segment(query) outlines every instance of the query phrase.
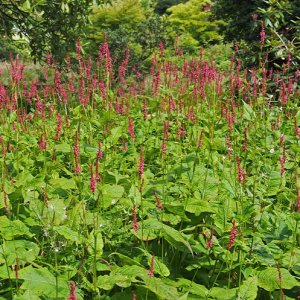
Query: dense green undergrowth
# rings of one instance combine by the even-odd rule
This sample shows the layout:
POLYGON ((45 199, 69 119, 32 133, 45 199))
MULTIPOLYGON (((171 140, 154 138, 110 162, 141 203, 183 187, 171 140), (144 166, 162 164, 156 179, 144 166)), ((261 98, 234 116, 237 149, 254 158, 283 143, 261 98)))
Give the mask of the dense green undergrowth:
POLYGON ((299 244, 300 194, 299 178, 300 128, 298 72, 290 76, 269 70, 263 64, 245 72, 241 70, 241 62, 233 58, 230 68, 221 74, 212 63, 199 58, 187 60, 180 54, 170 62, 164 58, 163 51, 153 59, 150 73, 144 78, 137 72, 126 79, 126 57, 117 73, 113 74, 108 47, 105 43, 101 48, 97 62, 85 61, 78 52, 78 70, 61 73, 51 64, 50 56, 44 70, 44 82, 26 82, 22 75, 24 66, 18 61, 12 62, 9 81, 0 85, 0 113, 1 117, 0 138, 1 151, 0 232, 0 299, 188 299, 295 299, 299 296, 300 256, 299 244), (46 79, 51 75, 55 82, 46 79))

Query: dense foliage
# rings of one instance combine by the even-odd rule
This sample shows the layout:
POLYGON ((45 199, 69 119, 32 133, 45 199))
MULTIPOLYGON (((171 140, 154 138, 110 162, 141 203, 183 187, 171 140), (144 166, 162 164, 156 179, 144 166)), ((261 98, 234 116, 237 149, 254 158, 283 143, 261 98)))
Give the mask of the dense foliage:
POLYGON ((191 0, 184 3, 179 4, 171 7, 166 11, 170 13, 169 19, 171 25, 176 31, 180 33, 179 40, 180 38, 180 44, 188 51, 192 51, 196 49, 199 49, 199 45, 204 46, 220 42, 222 39, 218 32, 218 27, 222 22, 213 20, 211 11, 212 5, 212 1, 202 0, 191 0))
POLYGON ((202 51, 197 59, 189 59, 176 47, 173 61, 166 59, 163 47, 152 61, 150 72, 144 77, 136 70, 128 77, 127 54, 119 67, 114 67, 107 43, 102 44, 96 61, 84 60, 77 42, 77 70, 67 68, 65 73, 60 72, 48 57, 48 64, 44 66, 44 85, 37 81, 28 82, 23 76, 26 66, 18 61, 12 61, 8 78, 4 77, 0 84, 1 149, 0 190, 0 298, 17 300, 40 299, 189 299, 249 299, 295 299, 299 296, 300 258, 299 245, 300 196, 299 165, 300 151, 299 76, 287 78, 285 73, 275 73, 265 67, 266 61, 250 73, 241 72, 241 62, 234 57, 227 72, 221 73, 212 62, 204 61, 202 51), (278 97, 273 93, 275 84, 278 97))
POLYGON ((244 57, 248 57, 247 64, 252 64, 258 61, 259 48, 263 47, 265 53, 269 54, 269 63, 279 69, 290 54, 293 58, 293 69, 298 68, 300 60, 299 50, 300 46, 300 8, 298 0, 286 0, 276 1, 272 0, 246 1, 238 1, 216 0, 214 8, 217 16, 227 23, 221 28, 226 41, 246 41, 243 53, 244 57), (261 32, 265 33, 265 42, 261 41, 261 32))
POLYGON ((120 64, 123 59, 125 54, 124 49, 127 48, 130 50, 130 55, 128 58, 128 64, 138 69, 142 70, 147 63, 149 64, 153 54, 161 43, 166 47, 172 44, 173 38, 170 34, 171 29, 168 26, 166 19, 153 13, 153 9, 148 5, 137 0, 121 0, 113 4, 95 8, 91 16, 92 23, 87 30, 87 35, 84 40, 87 45, 87 52, 97 57, 99 44, 107 40, 110 45, 112 59, 120 64))
MULTIPOLYGON (((91 6, 95 1, 90 0, 77 0, 73 1, 63 0, 54 0, 50 1, 44 0, 24 0, 18 1, 2 0, 0 3, 0 35, 11 36, 17 35, 24 38, 28 41, 32 56, 35 58, 41 58, 47 49, 55 56, 56 60, 61 61, 65 56, 67 52, 74 49, 74 41, 82 34, 82 30, 87 21, 91 6)), ((99 3, 101 2, 98 0, 96 2, 99 3)))
POLYGON ((221 0, 119 0, 110 2, 87 0, 29 0, 11 1, 0 1, 0 66, 0 300, 101 300, 202 300, 287 300, 300 298, 300 131, 299 10, 298 1, 290 0, 227 1, 221 0))

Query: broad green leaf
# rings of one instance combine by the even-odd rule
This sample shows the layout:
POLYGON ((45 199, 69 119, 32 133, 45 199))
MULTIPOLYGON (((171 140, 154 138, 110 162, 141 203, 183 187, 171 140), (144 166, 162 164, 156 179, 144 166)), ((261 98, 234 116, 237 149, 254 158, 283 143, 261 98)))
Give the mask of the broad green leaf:
POLYGON ((139 265, 141 266, 138 261, 134 260, 134 259, 127 256, 123 254, 116 252, 109 254, 112 255, 117 255, 121 260, 123 264, 130 265, 139 265))
POLYGON ((15 265, 17 259, 20 264, 23 264, 33 262, 37 257, 39 253, 39 249, 38 245, 30 241, 24 240, 15 240, 11 241, 7 241, 3 243, 0 247, 0 263, 5 263, 4 256, 6 260, 6 263, 10 266, 15 265))
POLYGON ((91 255, 95 256, 94 255, 98 258, 101 258, 103 253, 103 246, 104 248, 103 240, 101 232, 97 231, 99 232, 92 231, 89 236, 88 241, 88 251, 91 255))
POLYGON ((107 208, 113 205, 122 197, 124 193, 124 189, 123 186, 119 185, 113 185, 105 184, 102 188, 102 198, 103 204, 102 204, 104 208, 107 208))
POLYGON ((161 232, 163 228, 164 224, 160 222, 155 219, 150 218, 142 222, 139 222, 139 229, 135 232, 134 230, 133 232, 138 238, 146 241, 153 240, 160 237, 161 236, 161 232))
POLYGON ((67 153, 71 152, 71 148, 70 144, 66 143, 61 143, 63 144, 59 144, 55 145, 55 148, 56 152, 60 152, 67 153))
POLYGON ((237 294, 237 288, 231 289, 215 287, 209 291, 209 299, 224 300, 234 300, 238 299, 237 294))
POLYGON ((65 238, 70 241, 75 242, 79 244, 82 243, 82 238, 79 234, 79 233, 74 231, 67 226, 63 225, 59 226, 54 226, 54 230, 65 238))
POLYGON ((193 253, 192 249, 189 243, 185 239, 180 232, 173 228, 166 225, 163 225, 163 233, 162 233, 165 239, 174 247, 179 250, 184 251, 188 249, 191 253, 193 253))
POLYGON ((6 216, 1 216, 0 219, 0 224, 1 224, 0 228, 0 232, 2 236, 5 240, 11 240, 16 237, 23 236, 32 237, 33 235, 30 231, 29 229, 22 221, 18 220, 12 220, 14 221, 9 220, 6 216))
POLYGON ((291 289, 296 286, 300 286, 300 282, 296 280, 296 278, 289 273, 289 271, 283 268, 278 269, 276 268, 271 268, 271 267, 259 272, 258 277, 258 286, 268 291, 274 291, 277 289, 291 289), (279 271, 280 269, 281 277, 281 283, 280 280, 279 271))
POLYGON ((1 257, 1 264, 4 264, 0 266, 0 278, 3 279, 15 278, 15 272, 13 272, 11 268, 6 266, 4 260, 3 262, 1 257))
POLYGON ((178 201, 173 201, 172 203, 164 204, 165 209, 171 213, 172 213, 177 216, 178 216, 184 221, 190 222, 189 221, 191 220, 186 216, 185 212, 183 203, 182 203, 178 201))
POLYGON ((22 189, 22 195, 24 200, 24 204, 26 204, 26 203, 31 201, 32 200, 37 199, 39 196, 39 192, 35 190, 28 189, 26 188, 27 189, 22 189))
POLYGON ((97 153, 98 149, 97 147, 87 144, 84 144, 83 147, 84 147, 84 151, 88 154, 89 154, 93 157, 95 157, 97 153))
POLYGON ((257 281, 258 283, 257 277, 249 277, 248 279, 243 282, 239 290, 239 298, 237 299, 244 300, 255 300, 257 297, 258 290, 257 281))
POLYGON ((188 202, 185 209, 188 212, 193 213, 197 216, 198 216, 202 213, 217 213, 217 209, 216 208, 212 206, 212 204, 206 201, 196 199, 192 199, 188 201, 188 202))
POLYGON ((108 141, 109 141, 111 145, 116 145, 116 144, 121 136, 122 136, 122 127, 118 126, 120 127, 116 127, 111 130, 111 133, 109 137, 108 136, 108 141))
POLYGON ((131 284, 131 280, 128 276, 120 274, 115 274, 111 275, 107 275, 99 276, 97 280, 97 286, 102 289, 106 290, 110 290, 115 286, 113 285, 117 285, 120 287, 125 288, 130 286, 131 284))
POLYGON ((183 292, 187 292, 190 294, 196 295, 201 298, 198 299, 206 299, 206 296, 208 292, 207 288, 203 285, 198 284, 194 282, 184 278, 177 278, 177 280, 176 281, 168 279, 165 279, 163 280, 165 283, 178 288, 182 289, 183 292))
POLYGON ((275 264, 275 261, 273 256, 270 252, 269 248, 266 245, 265 246, 261 240, 261 244, 259 243, 254 243, 254 249, 253 254, 256 259, 260 262, 265 265, 271 265, 275 264))
POLYGON ((61 177, 59 178, 51 179, 49 183, 51 185, 56 188, 67 189, 76 189, 76 184, 74 180, 75 179, 69 178, 61 177))
POLYGON ((16 187, 25 186, 29 184, 34 178, 31 173, 27 170, 24 170, 24 171, 18 174, 15 179, 15 185, 16 187))
POLYGON ((29 290, 39 296, 56 297, 56 293, 60 297, 66 299, 69 292, 69 288, 68 283, 60 278, 56 279, 54 275, 46 268, 34 268, 31 265, 19 271, 19 278, 24 280, 20 288, 24 290, 29 290))
POLYGON ((146 277, 144 275, 144 281, 146 285, 147 290, 148 289, 158 296, 158 299, 171 300, 178 299, 179 297, 179 295, 176 288, 169 285, 166 285, 160 278, 152 277, 154 278, 146 277))
POLYGON ((108 275, 99 276, 97 279, 97 286, 105 290, 111 290, 116 284, 120 286, 126 287, 130 286, 132 281, 138 276, 142 276, 146 275, 147 277, 147 270, 141 267, 137 266, 133 265, 135 266, 130 266, 118 267, 116 268, 108 275))
POLYGON ((243 100, 243 105, 244 119, 246 119, 248 121, 253 121, 253 120, 255 117, 255 113, 250 105, 249 105, 245 102, 243 100))
POLYGON ((281 187, 281 185, 285 186, 285 182, 283 178, 283 177, 280 176, 280 172, 278 171, 272 171, 270 174, 267 187, 266 194, 268 196, 272 196, 276 195, 279 191, 281 187))
POLYGON ((22 295, 18 295, 13 298, 13 300, 39 300, 41 299, 38 295, 34 293, 30 290, 26 290, 24 294, 22 295))
POLYGON ((178 215, 174 214, 169 214, 164 212, 161 216, 161 221, 168 223, 172 225, 176 225, 180 223, 181 219, 178 215))

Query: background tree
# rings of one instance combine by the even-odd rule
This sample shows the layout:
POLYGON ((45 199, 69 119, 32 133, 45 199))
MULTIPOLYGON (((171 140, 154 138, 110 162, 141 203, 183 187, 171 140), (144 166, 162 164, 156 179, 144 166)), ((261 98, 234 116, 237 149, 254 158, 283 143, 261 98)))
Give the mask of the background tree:
POLYGON ((112 57, 114 61, 117 61, 116 65, 124 59, 126 46, 129 48, 129 65, 137 67, 140 69, 143 68, 151 56, 158 47, 161 41, 167 46, 172 38, 169 34, 169 28, 165 18, 161 17, 154 13, 151 2, 136 0, 119 0, 114 2, 110 5, 106 5, 98 7, 95 6, 90 17, 91 23, 88 27, 85 42, 86 51, 90 54, 97 56, 99 44, 103 43, 105 37, 109 44, 112 57))
POLYGON ((169 8, 173 6, 178 4, 187 2, 189 0, 159 0, 155 2, 154 8, 154 12, 158 14, 158 15, 169 14, 167 11, 168 9, 169 8))
POLYGON ((49 50, 57 61, 62 61, 66 53, 74 49, 75 45, 74 41, 82 34, 83 29, 87 22, 91 7, 96 2, 99 4, 103 0, 76 0, 72 1, 64 0, 21 0, 17 1, 5 0, 0 1, 0 36, 10 37, 17 35, 24 38, 28 41, 32 56, 36 59, 41 59, 46 51, 49 50))
POLYGON ((220 26, 221 32, 224 35, 225 41, 236 41, 241 42, 241 46, 245 42, 245 47, 242 49, 243 57, 246 57, 249 65, 253 64, 257 61, 259 54, 262 50, 269 55, 269 60, 272 65, 279 68, 285 61, 290 53, 293 58, 293 65, 294 69, 298 67, 300 59, 299 53, 300 45, 300 6, 298 0, 242 0, 238 1, 230 0, 214 0, 214 11, 216 16, 224 20, 228 24, 225 26, 220 26), (263 46, 260 42, 260 34, 262 21, 266 35, 266 40, 263 46))
POLYGON ((198 49, 198 45, 205 46, 219 42, 223 39, 218 32, 218 26, 223 22, 219 20, 214 20, 211 10, 212 5, 212 1, 206 0, 190 0, 171 7, 166 11, 170 13, 168 17, 169 22, 173 27, 175 31, 179 32, 179 37, 180 43, 185 50, 192 52, 196 49, 198 49))

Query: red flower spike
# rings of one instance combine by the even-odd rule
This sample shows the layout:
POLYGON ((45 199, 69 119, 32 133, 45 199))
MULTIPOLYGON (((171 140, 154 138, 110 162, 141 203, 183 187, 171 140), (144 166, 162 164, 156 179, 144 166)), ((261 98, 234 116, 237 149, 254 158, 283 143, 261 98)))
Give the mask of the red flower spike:
POLYGON ((74 282, 70 282, 69 284, 70 288, 70 293, 68 299, 69 300, 77 300, 76 294, 75 292, 76 286, 74 282))
POLYGON ((97 182, 95 174, 94 175, 93 165, 91 165, 90 168, 90 191, 93 193, 95 193, 97 182))
POLYGON ((138 220, 137 222, 136 209, 136 205, 133 205, 132 212, 132 216, 133 222, 132 227, 134 231, 137 231, 139 227, 138 220))
POLYGON ((244 182, 245 184, 246 179, 246 175, 244 170, 242 169, 241 164, 240 157, 238 157, 237 160, 238 177, 238 181, 243 184, 244 182))
POLYGON ((158 195, 156 191, 154 195, 155 195, 155 196, 157 207, 159 210, 163 209, 163 204, 162 204, 158 195))
POLYGON ((139 166, 138 173, 139 179, 140 181, 144 172, 144 155, 142 147, 140 151, 140 157, 139 166))
POLYGON ((237 229, 236 222, 233 218, 232 223, 232 227, 230 233, 230 237, 229 242, 227 246, 228 251, 230 249, 231 249, 235 242, 235 241, 237 234, 237 229))
POLYGON ((206 248, 211 249, 212 249, 213 245, 213 241, 212 241, 214 234, 214 229, 212 228, 211 227, 210 236, 206 244, 206 248))
POLYGON ((134 125, 133 119, 131 118, 129 118, 128 131, 131 138, 134 143, 135 140, 134 125))
POLYGON ((151 260, 150 267, 147 274, 148 274, 148 275, 151 279, 154 275, 154 265, 155 257, 156 256, 152 255, 151 260))

